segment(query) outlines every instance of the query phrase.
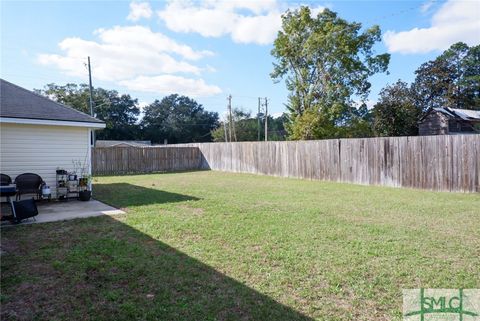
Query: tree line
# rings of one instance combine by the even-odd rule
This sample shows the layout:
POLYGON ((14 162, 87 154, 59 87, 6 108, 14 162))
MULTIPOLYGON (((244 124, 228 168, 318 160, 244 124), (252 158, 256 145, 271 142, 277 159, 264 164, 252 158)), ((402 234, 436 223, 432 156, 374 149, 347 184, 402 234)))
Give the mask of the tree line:
MULTIPOLYGON (((102 140, 148 140, 162 145, 165 141, 169 143, 210 142, 213 138, 212 133, 219 125, 218 113, 206 111, 201 104, 188 97, 175 94, 167 96, 144 107, 142 113, 137 98, 133 98, 128 94, 120 94, 115 90, 110 90, 96 87, 92 92, 95 116, 106 123, 106 129, 97 131, 96 138, 102 140)), ((89 114, 89 85, 71 83, 64 85, 59 85, 52 83, 47 85, 42 89, 36 89, 35 91, 54 100, 83 112, 89 114)))
MULTIPOLYGON (((203 106, 191 98, 175 94, 171 94, 144 107, 142 113, 137 99, 128 94, 120 94, 115 90, 109 90, 101 88, 93 88, 92 92, 95 116, 106 123, 106 129, 97 131, 96 138, 102 140, 148 140, 155 144, 162 144, 166 142, 170 144, 196 142, 225 141, 224 129, 229 125, 220 122, 218 113, 205 110, 203 106)), ((35 89, 35 92, 85 113, 90 114, 89 101, 89 86, 85 84, 79 84, 69 83, 65 85, 50 83, 42 89, 35 89)), ((232 112, 232 120, 235 131, 235 141, 247 141, 264 140, 265 133, 263 129, 265 120, 262 115, 259 119, 252 117, 251 112, 240 108, 234 108, 232 112)), ((285 119, 285 114, 278 118, 268 117, 268 140, 285 140, 287 135, 284 125, 285 119)))
MULTIPOLYGON (((307 6, 294 10, 288 10, 282 17, 282 27, 275 40, 271 54, 275 60, 271 77, 276 83, 283 79, 289 92, 285 113, 277 118, 254 115, 241 108, 234 108, 232 114, 235 141, 264 140, 264 123, 268 121, 268 140, 324 139, 329 138, 386 136, 418 135, 418 119, 429 108, 444 107, 480 110, 480 45, 470 47, 463 42, 455 43, 436 58, 421 65, 415 72, 415 79, 411 85, 401 80, 387 85, 380 91, 378 101, 371 109, 367 108, 366 101, 371 90, 370 76, 388 72, 390 57, 388 53, 377 54, 374 49, 376 43, 381 40, 381 31, 378 25, 363 29, 360 23, 346 21, 328 8, 314 17, 307 6)), ((109 140, 149 140, 155 143, 177 143, 225 141, 228 124, 220 121, 218 113, 208 111, 194 99, 176 94, 169 95, 153 102, 140 110, 137 99, 112 89, 93 88, 93 98, 96 117, 106 122, 106 128, 98 132, 97 138, 109 140)), ((58 85, 53 83, 34 91, 83 112, 89 113, 89 87, 85 84, 74 84, 58 85)))
POLYGON ((443 107, 470 109, 480 109, 480 45, 470 47, 462 42, 454 44, 435 59, 422 64, 415 72, 415 79, 412 85, 400 80, 383 88, 380 93, 378 102, 369 110, 365 103, 371 88, 370 77, 378 73, 387 73, 390 57, 388 53, 375 54, 374 45, 381 40, 381 32, 378 25, 363 29, 360 23, 346 21, 328 8, 313 18, 308 6, 299 9, 286 12, 282 18, 282 27, 274 43, 272 54, 276 61, 271 76, 274 81, 285 80, 289 95, 287 104, 288 116, 286 126, 290 139, 310 139, 382 136, 417 135, 420 115, 430 108, 443 107))

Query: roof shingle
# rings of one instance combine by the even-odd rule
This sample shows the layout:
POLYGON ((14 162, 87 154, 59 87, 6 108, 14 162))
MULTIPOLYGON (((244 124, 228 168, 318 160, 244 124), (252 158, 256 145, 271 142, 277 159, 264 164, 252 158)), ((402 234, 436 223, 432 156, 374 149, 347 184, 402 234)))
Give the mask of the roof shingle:
POLYGON ((54 101, 2 79, 0 79, 0 117, 47 120, 80 122, 97 123, 104 123, 104 122, 91 116, 81 112, 73 108, 54 101))

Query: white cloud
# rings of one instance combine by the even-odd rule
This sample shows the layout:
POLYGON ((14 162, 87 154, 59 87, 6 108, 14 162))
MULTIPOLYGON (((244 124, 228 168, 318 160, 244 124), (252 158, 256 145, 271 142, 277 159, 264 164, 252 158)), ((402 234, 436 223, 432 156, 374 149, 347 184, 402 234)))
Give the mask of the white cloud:
POLYGON ((200 74, 201 68, 183 60, 175 59, 171 54, 177 55, 188 60, 195 60, 213 54, 208 51, 196 51, 184 44, 180 44, 160 33, 152 32, 149 28, 138 26, 121 27, 117 26, 110 29, 100 29, 93 32, 99 37, 99 41, 92 41, 74 37, 65 39, 58 45, 65 54, 40 54, 38 58, 39 62, 46 65, 50 64, 55 66, 70 75, 81 76, 85 75, 85 69, 80 60, 91 55, 94 76, 100 80, 113 81, 136 77, 142 75, 156 75, 160 73, 185 73, 200 74))
POLYGON ((128 17, 127 15, 127 20, 133 21, 137 21, 142 18, 150 19, 153 13, 153 12, 148 2, 136 2, 134 1, 130 3, 130 11, 128 17))
POLYGON ((142 112, 145 108, 145 107, 149 105, 149 103, 145 101, 139 101, 137 105, 137 106, 142 112))
POLYGON ((371 110, 377 102, 377 100, 368 99, 364 101, 356 100, 353 101, 353 106, 357 108, 360 108, 364 103, 369 111, 370 110, 371 110))
POLYGON ((97 29, 94 34, 98 34, 100 39, 106 44, 111 45, 134 47, 140 47, 146 50, 150 50, 158 52, 166 52, 178 54, 184 58, 191 60, 196 60, 204 57, 213 55, 213 52, 207 51, 195 51, 190 47, 186 45, 180 44, 164 35, 157 32, 152 32, 149 28, 141 26, 133 26, 123 27, 117 26, 110 29, 97 29))
POLYGON ((144 76, 140 76, 134 79, 121 81, 120 85, 124 86, 131 90, 156 93, 161 94, 172 94, 176 93, 193 97, 205 97, 215 95, 222 92, 220 88, 214 85, 207 85, 203 79, 193 79, 171 75, 161 75, 152 77, 144 76))
MULTIPOLYGON (((205 0, 201 2, 194 2, 182 0, 174 0, 167 4, 163 10, 158 11, 158 15, 165 23, 168 28, 173 31, 187 33, 194 32, 206 37, 217 37, 230 35, 233 41, 237 43, 243 43, 268 44, 272 43, 281 27, 281 14, 288 8, 288 4, 282 4, 274 0, 250 1, 231 1, 205 0)), ((312 12, 317 13, 324 9, 322 6, 312 7, 312 12)))
POLYGON ((420 10, 423 13, 427 12, 431 7, 435 4, 436 0, 429 0, 425 2, 421 5, 420 10))
POLYGON ((235 27, 231 32, 231 36, 234 41, 238 43, 248 43, 267 44, 272 43, 281 27, 281 18, 278 12, 272 12, 265 15, 241 17, 235 27))
POLYGON ((117 26, 109 29, 98 29, 94 33, 99 39, 95 40, 87 40, 76 37, 67 38, 60 42, 59 46, 63 53, 59 54, 38 54, 38 62, 45 65, 52 65, 69 75, 81 77, 86 80, 87 74, 84 64, 88 55, 92 58, 92 76, 98 80, 114 82, 133 90, 166 93, 177 92, 194 96, 206 96, 221 92, 219 87, 207 84, 201 79, 194 79, 171 75, 178 73, 200 75, 202 71, 213 71, 213 66, 200 67, 189 62, 213 55, 211 51, 197 51, 186 45, 179 43, 160 33, 151 31, 149 28, 141 26, 117 26))
POLYGON ((222 8, 225 10, 246 9, 256 14, 260 14, 264 12, 269 12, 278 9, 278 4, 277 0, 233 0, 229 1, 219 0, 206 0, 205 3, 222 8))
POLYGON ((460 1, 450 0, 443 4, 440 8, 433 16, 431 22, 431 26, 427 28, 414 28, 410 30, 398 32, 392 31, 387 31, 384 37, 384 41, 390 52, 395 52, 407 54, 426 53, 437 50, 444 50, 454 43, 462 41, 470 45, 476 45, 480 43, 480 2, 476 1, 460 1))

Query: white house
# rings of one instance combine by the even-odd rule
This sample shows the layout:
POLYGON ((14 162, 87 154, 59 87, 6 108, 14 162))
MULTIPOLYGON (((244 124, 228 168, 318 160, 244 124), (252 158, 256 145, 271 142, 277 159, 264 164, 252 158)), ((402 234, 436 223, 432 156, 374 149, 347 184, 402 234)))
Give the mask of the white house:
POLYGON ((104 122, 72 108, 56 102, 4 80, 0 79, 0 172, 9 175, 14 181, 17 175, 24 173, 34 173, 40 175, 46 184, 50 186, 55 198, 56 174, 56 169, 60 168, 70 171, 74 171, 74 162, 80 162, 86 166, 89 173, 91 173, 91 130, 105 128, 104 122))

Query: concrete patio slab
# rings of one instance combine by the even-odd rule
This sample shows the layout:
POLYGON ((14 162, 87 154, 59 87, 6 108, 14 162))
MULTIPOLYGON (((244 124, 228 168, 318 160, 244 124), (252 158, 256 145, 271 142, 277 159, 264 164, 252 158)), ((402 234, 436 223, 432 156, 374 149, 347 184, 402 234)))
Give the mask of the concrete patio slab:
POLYGON ((37 220, 30 219, 22 222, 21 224, 41 223, 59 221, 105 215, 111 215, 124 214, 125 212, 105 204, 99 201, 91 199, 92 200, 85 202, 73 200, 62 202, 55 201, 42 203, 37 203, 37 206, 39 213, 35 218, 37 220))

